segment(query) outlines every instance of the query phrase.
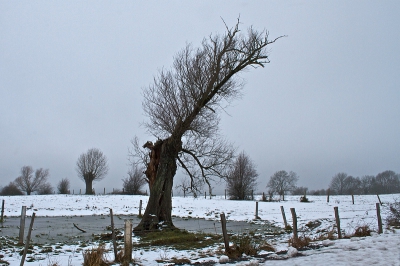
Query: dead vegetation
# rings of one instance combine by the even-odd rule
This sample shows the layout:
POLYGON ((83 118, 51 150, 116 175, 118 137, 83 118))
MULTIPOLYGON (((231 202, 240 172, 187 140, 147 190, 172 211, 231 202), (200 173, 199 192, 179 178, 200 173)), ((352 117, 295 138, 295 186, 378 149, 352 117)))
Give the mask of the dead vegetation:
POLYGON ((94 247, 87 250, 83 251, 83 260, 84 258, 83 266, 107 266, 112 264, 106 260, 106 252, 105 245, 101 243, 98 247, 94 247))
POLYGON ((240 257, 244 254, 248 256, 254 256, 258 254, 261 250, 270 251, 275 251, 275 249, 269 244, 260 236, 256 235, 252 232, 248 234, 244 235, 237 235, 232 237, 232 242, 234 243, 226 253, 230 259, 236 259, 240 257))
POLYGON ((289 238, 288 242, 289 246, 296 248, 297 250, 304 249, 304 248, 309 246, 312 241, 312 240, 310 237, 306 236, 302 236, 298 237, 293 237, 289 238))
POLYGON ((368 225, 363 225, 365 226, 360 226, 355 229, 355 231, 352 236, 355 237, 360 237, 371 236, 371 234, 372 230, 370 229, 368 225))

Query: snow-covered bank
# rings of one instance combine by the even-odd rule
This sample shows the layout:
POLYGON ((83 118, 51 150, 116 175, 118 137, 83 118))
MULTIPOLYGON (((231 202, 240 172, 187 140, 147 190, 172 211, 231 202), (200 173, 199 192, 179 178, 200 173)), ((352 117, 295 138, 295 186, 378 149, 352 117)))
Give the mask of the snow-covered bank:
MULTIPOLYGON (((280 206, 284 206, 287 219, 291 224, 290 208, 295 208, 299 223, 300 231, 306 230, 305 224, 311 221, 319 220, 321 224, 318 228, 332 228, 334 224, 334 207, 338 206, 343 230, 348 234, 353 233, 356 226, 367 225, 375 231, 377 227, 376 211, 375 207, 378 200, 377 195, 367 195, 365 196, 355 196, 355 202, 353 206, 351 196, 331 196, 328 204, 325 196, 309 196, 310 203, 299 203, 299 197, 289 196, 285 202, 259 202, 258 215, 262 220, 257 222, 269 221, 283 228, 283 224, 280 206)), ((97 195, 93 196, 79 195, 52 195, 38 196, 25 196, 0 197, 0 201, 5 199, 5 216, 20 216, 21 206, 28 206, 27 215, 31 215, 34 212, 39 216, 107 215, 111 207, 115 215, 138 214, 139 202, 143 200, 143 207, 147 202, 147 197, 143 196, 109 195, 97 195)), ((274 261, 274 265, 298 265, 306 263, 317 265, 364 265, 368 264, 385 265, 400 265, 400 236, 386 229, 382 235, 374 235, 369 237, 320 242, 326 246, 320 249, 300 252, 305 256, 294 257, 283 261, 274 261)), ((223 196, 212 199, 173 197, 173 215, 180 217, 192 217, 219 220, 219 214, 224 212, 228 220, 243 221, 253 221, 255 214, 255 201, 235 201, 225 200, 223 196)), ((144 265, 158 265, 155 260, 163 256, 175 256, 186 257, 195 261, 197 257, 189 252, 160 249, 155 249, 151 251, 133 253, 139 261, 144 265)), ((57 255, 50 255, 46 260, 30 262, 31 266, 46 265, 48 260, 58 260, 60 265, 68 265, 68 260, 72 261, 70 265, 80 265, 83 259, 78 247, 64 247, 65 252, 61 252, 57 255)), ((399 200, 400 194, 379 196, 384 205, 382 207, 382 218, 385 219, 389 203, 399 200)), ((11 265, 19 265, 20 254, 8 250, 0 252, 11 265)), ((291 236, 287 234, 272 241, 277 250, 287 249, 287 239, 291 236)), ((213 261, 218 261, 218 256, 215 255, 202 260, 213 261)), ((316 234, 316 231, 307 231, 306 234, 316 234)), ((109 258, 114 257, 110 251, 109 258)), ((244 266, 247 262, 241 262, 244 266)))

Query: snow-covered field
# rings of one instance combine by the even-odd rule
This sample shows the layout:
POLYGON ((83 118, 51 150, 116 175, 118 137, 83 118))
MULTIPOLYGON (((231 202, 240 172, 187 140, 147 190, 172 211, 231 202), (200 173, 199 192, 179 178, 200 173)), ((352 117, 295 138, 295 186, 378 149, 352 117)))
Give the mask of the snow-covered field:
MULTIPOLYGON (((351 235, 358 226, 368 225, 372 229, 376 231, 378 226, 376 211, 376 204, 379 200, 375 194, 364 196, 354 196, 355 202, 353 206, 351 196, 331 196, 328 204, 326 196, 308 196, 310 203, 299 203, 299 196, 288 196, 284 202, 258 202, 258 216, 262 219, 254 222, 256 205, 256 201, 237 201, 225 200, 223 196, 208 198, 174 197, 172 214, 177 217, 201 218, 219 221, 222 211, 226 215, 229 228, 229 221, 241 221, 262 223, 268 221, 279 227, 284 227, 280 206, 284 207, 288 223, 292 223, 290 208, 295 208, 300 231, 300 235, 304 233, 310 236, 317 236, 322 229, 332 230, 335 223, 334 207, 338 206, 341 223, 341 228, 345 235, 351 235), (305 224, 318 220, 322 224, 315 229, 310 231, 305 224)), ((400 265, 400 231, 390 230, 384 227, 384 234, 374 234, 370 237, 344 239, 331 241, 327 240, 319 242, 322 248, 300 252, 302 256, 291 256, 297 252, 291 248, 286 255, 270 255, 278 259, 273 261, 268 260, 265 264, 282 265, 335 265, 400 265), (290 256, 287 260, 278 260, 290 256)), ((109 195, 95 195, 91 196, 81 195, 33 195, 24 196, 0 197, 0 201, 5 199, 5 210, 4 214, 8 217, 20 215, 21 206, 28 206, 27 215, 46 216, 108 215, 111 207, 115 215, 138 214, 139 202, 143 201, 145 207, 148 197, 144 196, 109 195)), ((161 257, 183 257, 191 259, 192 263, 206 261, 215 261, 218 266, 220 257, 216 255, 205 258, 200 258, 192 251, 182 251, 168 250, 164 248, 155 248, 150 251, 143 252, 139 251, 134 252, 135 259, 142 265, 161 265, 155 261, 161 257)), ((43 260, 25 263, 32 266, 49 265, 50 261, 56 262, 60 265, 82 265, 83 259, 79 246, 64 245, 57 255, 50 254, 43 260)), ((0 253, 10 265, 19 265, 21 257, 16 250, 2 249, 0 253)), ((379 195, 382 202, 381 213, 384 222, 388 210, 388 204, 400 199, 400 194, 393 195, 379 195)), ((283 234, 270 241, 277 251, 288 250, 287 240, 292 236, 289 234, 283 234)), ((224 264, 227 265, 257 265, 256 258, 249 258, 249 261, 238 264, 224 264)), ((113 261, 113 255, 111 247, 107 257, 113 261)))

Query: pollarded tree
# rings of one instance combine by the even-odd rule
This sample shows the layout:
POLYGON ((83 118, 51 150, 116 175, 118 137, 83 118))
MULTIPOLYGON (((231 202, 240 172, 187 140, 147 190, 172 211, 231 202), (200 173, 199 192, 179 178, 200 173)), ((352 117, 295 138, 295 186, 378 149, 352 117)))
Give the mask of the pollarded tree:
POLYGON ((271 176, 269 181, 267 185, 272 191, 276 191, 282 198, 283 201, 284 199, 284 194, 295 189, 297 181, 298 181, 298 177, 296 173, 291 171, 289 173, 283 170, 282 170, 275 173, 271 176))
POLYGON ((86 186, 86 194, 93 194, 93 187, 92 189, 93 182, 102 180, 108 172, 108 166, 106 157, 100 150, 95 148, 91 148, 85 153, 81 154, 79 158, 78 158, 76 170, 80 178, 85 182, 86 186))
MULTIPOLYGON (((228 105, 241 94, 243 83, 237 74, 251 68, 262 67, 269 62, 267 46, 275 42, 278 38, 269 41, 267 31, 258 32, 251 27, 244 35, 239 31, 239 20, 234 28, 226 28, 226 33, 219 35, 211 35, 203 40, 200 48, 194 48, 189 44, 175 56, 171 70, 162 70, 154 79, 154 83, 144 90, 143 110, 149 120, 144 124, 149 134, 159 139, 154 143, 149 141, 142 147, 151 151, 139 153, 140 147, 136 141, 135 151, 146 165, 145 174, 149 181, 150 195, 146 209, 141 221, 135 230, 152 230, 163 224, 163 227, 173 227, 171 215, 172 207, 172 199, 171 195, 174 177, 179 166, 193 181, 201 178, 211 191, 210 179, 214 177, 226 177, 226 167, 231 162, 234 152, 234 148, 219 136, 219 113, 228 105)), ((190 182, 194 184, 201 182, 190 182)))
POLYGON ((35 173, 31 166, 23 166, 21 169, 21 174, 14 182, 17 187, 22 191, 27 193, 27 195, 31 195, 31 193, 39 190, 41 186, 43 186, 47 184, 47 178, 49 175, 49 171, 50 170, 41 168, 36 170, 35 173))
POLYGON ((227 183, 227 192, 231 199, 242 200, 251 199, 253 190, 254 190, 257 184, 257 180, 258 174, 255 168, 256 168, 253 162, 247 154, 246 155, 243 150, 236 159, 233 165, 231 170, 230 170, 226 179, 227 183))
POLYGON ((131 169, 128 172, 128 177, 124 179, 122 179, 123 183, 123 188, 125 193, 131 195, 140 195, 145 193, 141 190, 146 183, 145 176, 143 172, 143 169, 140 168, 135 165, 133 165, 131 169))

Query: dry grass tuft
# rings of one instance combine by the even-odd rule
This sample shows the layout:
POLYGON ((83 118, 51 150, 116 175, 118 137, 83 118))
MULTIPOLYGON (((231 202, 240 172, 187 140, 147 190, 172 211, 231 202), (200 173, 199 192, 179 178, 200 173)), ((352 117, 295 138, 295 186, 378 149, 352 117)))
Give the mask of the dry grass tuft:
POLYGON ((372 231, 369 227, 368 225, 363 225, 365 226, 360 226, 356 228, 354 234, 351 236, 357 237, 361 237, 370 236, 372 231))
POLYGON ((300 236, 302 237, 295 238, 293 237, 288 240, 289 246, 291 246, 297 249, 301 249, 307 247, 311 242, 312 241, 310 237, 306 236, 300 236))
POLYGON ((386 220, 386 222, 389 226, 398 227, 396 228, 400 227, 400 201, 398 201, 396 200, 395 202, 390 204, 389 207, 389 211, 386 220))
POLYGON ((83 266, 107 266, 111 264, 106 260, 105 255, 106 252, 105 245, 103 244, 96 247, 98 248, 93 248, 83 251, 83 260, 84 258, 83 266))
POLYGON ((254 238, 248 235, 244 235, 231 239, 235 242, 226 253, 226 254, 230 258, 234 259, 238 258, 242 256, 242 254, 245 254, 249 256, 254 256, 258 254, 261 250, 270 250, 274 248, 264 241, 258 241, 254 238))

